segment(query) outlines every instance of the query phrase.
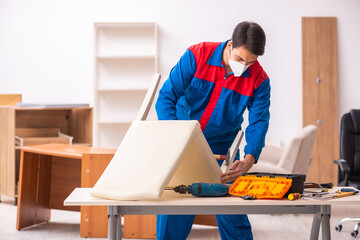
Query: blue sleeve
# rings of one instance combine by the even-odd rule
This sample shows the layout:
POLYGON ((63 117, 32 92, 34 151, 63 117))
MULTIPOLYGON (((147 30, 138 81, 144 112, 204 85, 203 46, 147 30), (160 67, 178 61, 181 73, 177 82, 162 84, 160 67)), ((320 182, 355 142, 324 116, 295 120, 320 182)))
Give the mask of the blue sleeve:
POLYGON ((270 103, 270 83, 269 79, 264 80, 258 88, 254 90, 254 99, 248 108, 249 112, 249 124, 246 129, 245 136, 247 144, 244 149, 245 155, 250 154, 254 156, 257 161, 265 144, 265 136, 267 132, 269 124, 270 115, 269 111, 270 103))
POLYGON ((172 69, 167 80, 164 83, 161 89, 160 89, 158 98, 155 107, 157 115, 159 120, 177 120, 176 113, 176 105, 179 98, 183 96, 185 91, 189 85, 197 69, 196 64, 195 58, 192 52, 188 48, 186 51, 178 62, 172 69))

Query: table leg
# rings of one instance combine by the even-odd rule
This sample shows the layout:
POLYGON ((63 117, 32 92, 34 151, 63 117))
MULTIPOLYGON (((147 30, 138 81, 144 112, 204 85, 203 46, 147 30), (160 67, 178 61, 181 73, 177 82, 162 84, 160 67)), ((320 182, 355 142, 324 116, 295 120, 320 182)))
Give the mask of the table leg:
POLYGON ((329 205, 325 205, 327 206, 321 206, 322 216, 321 222, 322 234, 322 239, 325 240, 329 240, 331 239, 330 224, 331 206, 329 205))
POLYGON ((321 223, 322 233, 322 239, 325 240, 329 240, 331 239, 330 228, 330 220, 331 206, 329 205, 325 205, 323 206, 318 206, 318 210, 317 211, 314 215, 311 232, 310 239, 311 240, 317 240, 319 235, 320 225, 321 223))
POLYGON ((117 229, 116 226, 116 222, 117 208, 112 206, 108 206, 108 240, 116 240, 116 233, 117 229))
POLYGON ((316 212, 314 215, 313 220, 311 231, 310 240, 318 240, 318 237, 320 228, 321 216, 320 212, 316 212))
POLYGON ((121 240, 122 238, 122 228, 121 219, 121 215, 119 214, 118 207, 117 208, 117 219, 116 230, 117 228, 116 233, 116 240, 121 240))
POLYGON ((118 206, 108 206, 108 240, 118 240, 122 239, 121 219, 121 215, 120 215, 118 210, 118 206))

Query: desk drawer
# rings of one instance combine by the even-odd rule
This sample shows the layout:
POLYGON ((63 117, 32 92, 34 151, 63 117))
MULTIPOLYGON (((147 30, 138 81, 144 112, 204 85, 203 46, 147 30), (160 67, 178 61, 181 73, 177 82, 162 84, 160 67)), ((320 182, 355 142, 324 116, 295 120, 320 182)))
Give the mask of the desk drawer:
POLYGON ((26 146, 30 146, 51 143, 60 143, 67 144, 71 145, 72 143, 73 137, 60 132, 60 128, 19 128, 15 129, 15 145, 19 147, 26 146))

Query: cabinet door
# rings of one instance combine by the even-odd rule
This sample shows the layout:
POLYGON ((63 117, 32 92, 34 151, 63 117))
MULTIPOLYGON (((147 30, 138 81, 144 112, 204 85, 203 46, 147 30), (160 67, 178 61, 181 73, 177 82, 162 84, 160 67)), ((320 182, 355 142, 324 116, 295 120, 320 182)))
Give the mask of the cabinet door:
POLYGON ((0 107, 0 160, 0 195, 3 194, 8 196, 15 197, 16 175, 15 152, 14 148, 15 144, 14 132, 15 134, 15 111, 13 107, 0 107))
POLYGON ((303 126, 311 124, 317 125, 318 130, 313 152, 313 159, 307 181, 314 182, 336 182, 336 167, 333 163, 334 159, 339 157, 338 124, 337 78, 337 33, 336 18, 325 18, 321 17, 317 18, 309 17, 304 17, 302 21, 303 84, 303 126))
MULTIPOLYGON (((107 206, 81 206, 81 213, 80 236, 85 237, 106 238, 107 236, 108 225, 107 210, 107 206)), ((82 160, 81 173, 81 187, 93 187, 104 171, 111 160, 114 154, 83 154, 82 160)))

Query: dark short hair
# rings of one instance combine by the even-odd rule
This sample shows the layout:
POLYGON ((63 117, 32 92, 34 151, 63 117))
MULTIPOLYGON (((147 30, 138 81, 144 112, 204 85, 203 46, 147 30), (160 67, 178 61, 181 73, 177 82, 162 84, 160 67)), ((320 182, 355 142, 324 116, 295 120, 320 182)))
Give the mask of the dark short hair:
POLYGON ((264 54, 266 39, 265 33, 261 27, 261 26, 256 23, 244 21, 244 22, 239 23, 235 28, 233 32, 231 40, 232 40, 232 44, 233 48, 237 48, 244 45, 252 54, 257 55, 262 55, 264 54))

